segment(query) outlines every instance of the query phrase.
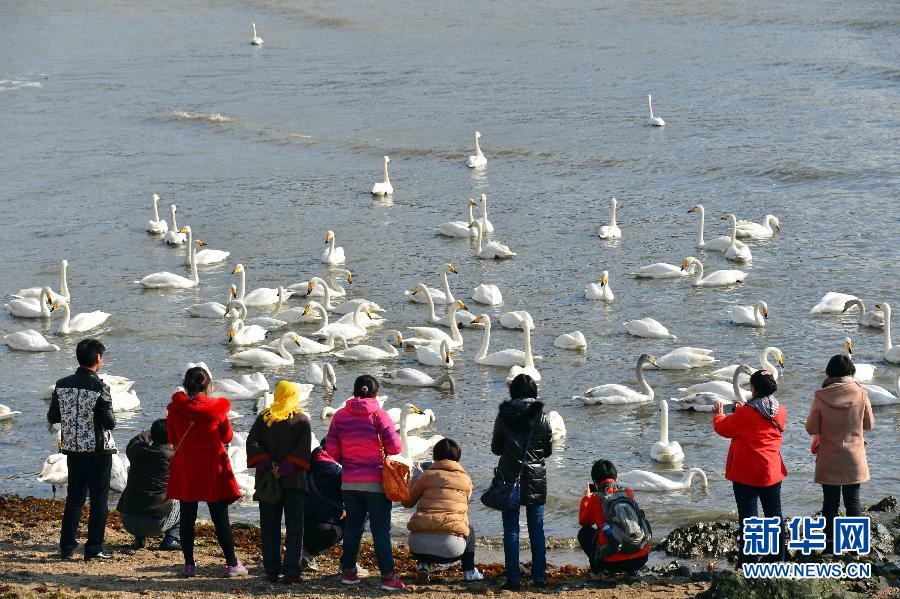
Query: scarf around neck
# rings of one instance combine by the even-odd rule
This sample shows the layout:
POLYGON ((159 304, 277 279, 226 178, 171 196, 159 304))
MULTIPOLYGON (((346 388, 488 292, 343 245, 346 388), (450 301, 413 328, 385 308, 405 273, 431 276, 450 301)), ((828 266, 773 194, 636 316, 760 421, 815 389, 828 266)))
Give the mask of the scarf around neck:
POLYGON ((750 398, 746 403, 768 419, 773 420, 778 411, 780 406, 778 401, 775 397, 770 395, 770 396, 750 398))

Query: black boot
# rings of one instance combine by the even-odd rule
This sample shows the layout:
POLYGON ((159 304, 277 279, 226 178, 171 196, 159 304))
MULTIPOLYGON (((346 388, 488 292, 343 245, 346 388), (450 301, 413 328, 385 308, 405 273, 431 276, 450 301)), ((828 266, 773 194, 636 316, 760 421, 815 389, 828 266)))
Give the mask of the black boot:
POLYGON ((145 538, 136 536, 130 548, 137 550, 141 549, 145 547, 145 538))
POLYGON ((181 545, 179 540, 173 537, 167 535, 160 544, 159 549, 163 551, 175 551, 181 549, 181 545))

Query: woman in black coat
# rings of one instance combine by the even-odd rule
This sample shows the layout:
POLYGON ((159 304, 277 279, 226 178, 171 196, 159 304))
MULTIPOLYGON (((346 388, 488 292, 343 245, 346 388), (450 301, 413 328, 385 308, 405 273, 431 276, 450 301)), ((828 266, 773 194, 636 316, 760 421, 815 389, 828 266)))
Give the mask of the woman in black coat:
MULTIPOLYGON (((546 567, 546 547, 543 526, 544 506, 546 502, 547 486, 545 459, 552 454, 552 436, 550 424, 543 410, 544 404, 537 400, 537 385, 529 375, 521 374, 514 379, 510 386, 510 399, 501 403, 495 423, 491 445, 492 454, 500 456, 498 468, 505 481, 513 481, 521 475, 521 505, 525 506, 527 523, 532 555, 532 572, 533 586, 543 587, 546 567)), ((503 589, 516 591, 520 590, 521 582, 519 567, 519 524, 520 508, 502 511, 506 580, 503 589)))

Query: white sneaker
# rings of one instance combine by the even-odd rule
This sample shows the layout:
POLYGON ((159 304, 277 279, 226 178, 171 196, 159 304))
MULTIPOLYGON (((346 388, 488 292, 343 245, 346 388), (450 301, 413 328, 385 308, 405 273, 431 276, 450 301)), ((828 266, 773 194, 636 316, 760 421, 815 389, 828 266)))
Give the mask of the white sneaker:
POLYGON ((357 563, 356 568, 356 573, 359 578, 363 578, 368 577, 370 576, 370 572, 366 569, 357 563))
POLYGON ((464 582, 475 582, 484 580, 484 575, 476 568, 471 570, 464 571, 463 576, 464 582))
POLYGON ((304 549, 301 556, 301 569, 304 570, 314 571, 318 571, 318 567, 316 561, 316 557, 304 549))

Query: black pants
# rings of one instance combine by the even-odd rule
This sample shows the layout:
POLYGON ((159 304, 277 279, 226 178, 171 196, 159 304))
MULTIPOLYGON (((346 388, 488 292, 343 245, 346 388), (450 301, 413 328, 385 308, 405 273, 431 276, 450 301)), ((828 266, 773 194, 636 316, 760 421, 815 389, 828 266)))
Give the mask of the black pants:
POLYGON ((60 553, 71 553, 77 546, 77 532, 86 498, 90 497, 90 504, 87 541, 85 545, 85 556, 94 556, 102 552, 108 511, 108 498, 112 461, 112 456, 108 454, 103 455, 84 453, 76 453, 67 455, 68 474, 67 495, 61 528, 60 543, 60 553))
POLYGON ((852 485, 822 485, 823 491, 823 506, 822 513, 826 520, 826 537, 829 541, 829 547, 833 536, 833 520, 838 515, 840 504, 841 494, 843 497, 846 515, 851 517, 860 516, 862 512, 859 496, 860 484, 854 484, 852 485))
POLYGON ((597 547, 597 536, 598 530, 593 526, 583 526, 579 531, 577 537, 580 545, 587 556, 589 561, 591 571, 595 573, 604 572, 616 573, 620 572, 627 573, 635 572, 644 566, 648 560, 648 555, 630 559, 615 561, 608 561, 595 559, 597 547))
POLYGON ((304 530, 304 508, 306 493, 299 489, 282 489, 282 500, 277 503, 259 502, 261 543, 264 569, 267 575, 277 575, 283 573, 287 576, 300 576, 300 561, 303 544, 304 530), (285 546, 284 561, 282 566, 281 533, 282 514, 284 516, 285 532, 285 546))
POLYGON ((475 536, 473 526, 469 525, 469 533, 466 538, 466 543, 463 555, 449 558, 425 554, 411 553, 412 557, 420 564, 441 564, 452 563, 458 560, 461 560, 461 567, 463 571, 470 571, 475 569, 475 536))
POLYGON ((344 522, 343 519, 336 523, 319 523, 305 522, 303 534, 303 549, 313 556, 319 556, 333 546, 340 542, 343 537, 343 528, 344 522))
POLYGON ((757 487, 733 482, 733 489, 737 505, 739 521, 739 563, 751 561, 757 561, 758 557, 763 557, 765 561, 784 561, 785 536, 780 494, 781 488, 781 482, 767 487, 757 487), (743 554, 743 522, 746 518, 758 517, 757 499, 761 505, 765 517, 782 517, 782 532, 780 536, 776 554, 768 556, 747 556, 743 554))
MULTIPOLYGON (((235 566, 238 562, 235 552, 232 531, 230 525, 228 509, 229 502, 221 502, 207 503, 208 508, 215 530, 216 537, 225 557, 227 566, 235 566)), ((194 565, 194 553, 195 527, 197 516, 198 502, 180 502, 180 535, 185 564, 194 565)))

